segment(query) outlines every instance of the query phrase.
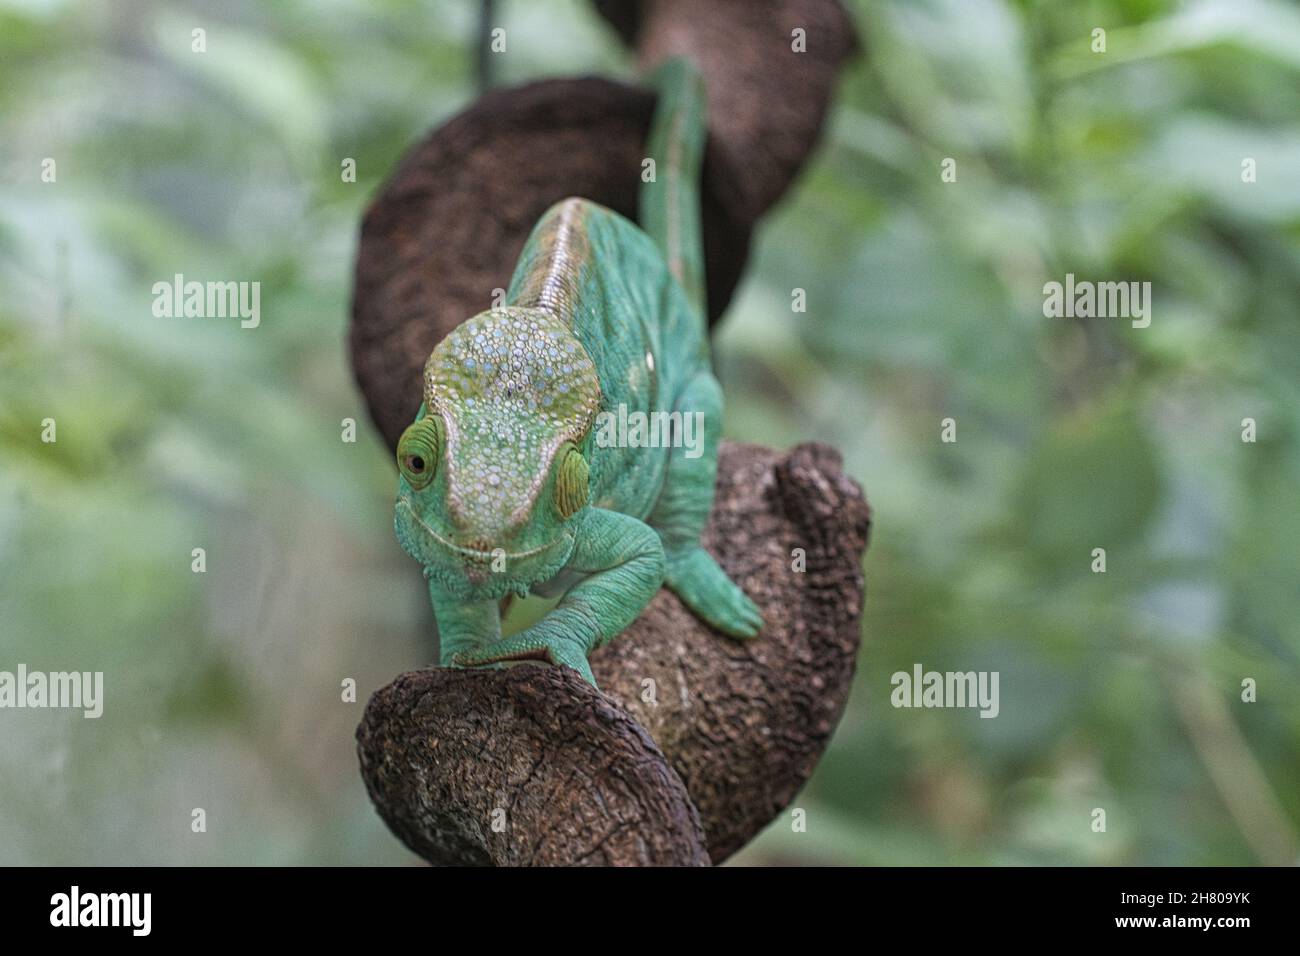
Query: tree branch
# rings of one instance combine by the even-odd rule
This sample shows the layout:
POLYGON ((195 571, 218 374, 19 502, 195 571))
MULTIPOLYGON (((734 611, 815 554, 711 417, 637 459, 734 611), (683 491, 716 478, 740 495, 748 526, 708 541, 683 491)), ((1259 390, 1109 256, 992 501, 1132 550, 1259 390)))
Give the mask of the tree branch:
POLYGON ((509 670, 425 670, 404 675, 372 697, 357 735, 362 772, 379 813, 410 848, 434 864, 691 864, 721 861, 743 845, 789 803, 811 773, 844 709, 858 647, 863 584, 860 567, 871 518, 859 487, 842 473, 838 454, 822 444, 801 445, 788 454, 726 443, 721 457, 716 501, 704 544, 763 610, 766 624, 758 639, 744 643, 721 636, 700 622, 665 589, 629 629, 591 658, 602 695, 563 668, 521 664, 509 670), (505 830, 492 831, 493 812, 504 810, 505 830))

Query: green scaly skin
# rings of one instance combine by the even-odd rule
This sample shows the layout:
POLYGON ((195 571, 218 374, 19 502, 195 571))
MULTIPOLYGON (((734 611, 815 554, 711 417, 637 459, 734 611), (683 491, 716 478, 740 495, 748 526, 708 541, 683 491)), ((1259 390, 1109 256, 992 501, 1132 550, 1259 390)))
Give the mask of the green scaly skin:
POLYGON ((629 626, 664 583, 703 621, 735 638, 752 638, 763 624, 759 610, 698 543, 712 506, 722 411, 722 392, 710 370, 697 183, 705 136, 703 91, 698 75, 685 60, 672 60, 655 73, 660 95, 648 149, 656 164, 656 181, 642 187, 640 216, 646 231, 603 206, 578 198, 561 201, 540 219, 520 256, 504 307, 474 316, 437 345, 424 368, 424 404, 398 444, 399 479, 395 526, 402 547, 422 564, 439 628, 443 666, 477 666, 533 658, 570 666, 595 685, 587 656, 629 626), (703 413, 702 453, 693 458, 687 447, 615 447, 594 426, 601 411, 617 416, 621 405, 630 412, 703 413), (563 598, 539 623, 502 639, 499 602, 508 595, 530 593, 563 598))

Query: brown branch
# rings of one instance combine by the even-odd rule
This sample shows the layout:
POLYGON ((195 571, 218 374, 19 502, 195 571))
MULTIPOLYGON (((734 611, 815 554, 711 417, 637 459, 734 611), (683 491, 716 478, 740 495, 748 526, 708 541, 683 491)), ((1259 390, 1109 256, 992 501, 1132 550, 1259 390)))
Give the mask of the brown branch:
POLYGON ((374 804, 395 834, 424 859, 438 865, 707 865, 699 818, 682 784, 648 733, 633 719, 565 667, 530 667, 507 670, 460 671, 435 669, 406 673, 371 698, 357 737, 363 775, 374 804))
POLYGON ((860 566, 869 526, 869 510, 858 486, 841 472, 838 453, 820 444, 801 445, 786 456, 754 446, 723 445, 715 509, 703 542, 762 608, 766 624, 758 640, 742 644, 714 633, 663 589, 629 630, 592 656, 593 668, 603 693, 597 693, 565 669, 524 664, 507 671, 428 670, 406 674, 372 698, 358 733, 362 771, 376 808, 413 851, 436 864, 685 864, 726 859, 790 802, 813 770, 845 705, 856 657, 863 592, 860 566), (504 833, 490 829, 495 809, 506 809, 504 833), (795 569, 802 548, 807 569, 795 569))
POLYGON ((644 68, 676 55, 689 57, 702 70, 708 97, 710 132, 729 155, 743 159, 740 184, 743 196, 742 215, 751 223, 779 200, 804 164, 818 141, 841 67, 859 50, 854 25, 838 0, 594 0, 595 6, 635 51, 644 68), (803 52, 795 51, 794 30, 803 30, 803 52))

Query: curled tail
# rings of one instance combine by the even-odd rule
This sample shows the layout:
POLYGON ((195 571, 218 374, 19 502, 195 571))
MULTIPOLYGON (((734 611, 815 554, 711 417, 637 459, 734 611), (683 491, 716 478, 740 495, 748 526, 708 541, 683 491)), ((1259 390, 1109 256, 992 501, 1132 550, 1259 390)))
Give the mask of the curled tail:
POLYGON ((700 203, 700 172, 706 137, 706 103, 703 83, 696 67, 683 57, 666 60, 649 77, 660 93, 648 142, 648 156, 654 160, 654 180, 643 183, 639 196, 640 225, 658 245, 672 274, 677 278, 702 323, 706 322, 704 272, 700 203))

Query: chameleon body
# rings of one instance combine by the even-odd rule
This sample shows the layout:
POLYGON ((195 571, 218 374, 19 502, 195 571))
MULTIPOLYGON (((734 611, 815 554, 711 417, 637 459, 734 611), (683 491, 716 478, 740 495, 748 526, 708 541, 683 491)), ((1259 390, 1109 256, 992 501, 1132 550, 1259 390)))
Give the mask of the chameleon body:
POLYGON ((524 247, 502 306, 472 317, 438 344, 425 365, 421 411, 397 444, 399 475, 395 528, 402 547, 422 564, 438 625, 443 666, 477 666, 533 658, 572 667, 594 685, 587 655, 629 626, 665 583, 701 619, 733 638, 753 638, 763 623, 757 607, 699 544, 712 505, 722 410, 722 392, 710 369, 704 297, 698 178, 705 137, 703 91, 697 73, 685 60, 671 60, 654 75, 660 94, 648 147, 657 169, 639 196, 643 230, 619 214, 585 199, 565 199, 543 214, 524 247), (501 637, 500 601, 510 594, 564 595, 541 620, 511 637, 501 637), (635 442, 609 424, 639 412, 661 425, 657 444, 644 432, 635 442), (692 445, 681 440, 695 422, 702 426, 692 445))

